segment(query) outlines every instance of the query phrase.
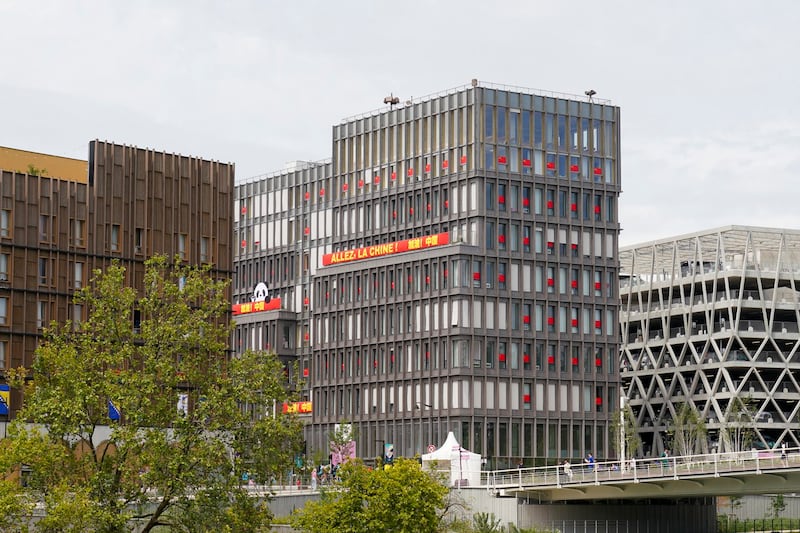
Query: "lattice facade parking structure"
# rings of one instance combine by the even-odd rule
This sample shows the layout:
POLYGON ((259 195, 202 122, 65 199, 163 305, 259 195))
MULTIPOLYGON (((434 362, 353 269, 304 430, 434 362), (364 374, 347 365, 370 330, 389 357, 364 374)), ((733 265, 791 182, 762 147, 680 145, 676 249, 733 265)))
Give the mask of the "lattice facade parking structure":
POLYGON ((670 432, 680 425, 674 421, 685 403, 692 407, 708 434, 697 441, 697 451, 724 452, 798 446, 800 388, 797 372, 800 368, 798 322, 800 318, 797 295, 800 288, 800 230, 735 226, 731 226, 645 243, 621 249, 621 372, 623 390, 634 413, 645 454, 659 454, 670 447, 670 432))

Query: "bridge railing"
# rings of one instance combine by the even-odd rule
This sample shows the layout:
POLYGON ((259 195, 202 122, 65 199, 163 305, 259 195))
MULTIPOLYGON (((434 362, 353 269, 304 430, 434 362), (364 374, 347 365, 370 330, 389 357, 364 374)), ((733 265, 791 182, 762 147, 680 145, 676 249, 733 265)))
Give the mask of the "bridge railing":
POLYGON ((565 485, 594 484, 621 482, 638 482, 642 480, 661 478, 681 479, 686 477, 705 476, 713 476, 717 477, 738 472, 751 472, 760 473, 764 470, 772 470, 786 468, 800 468, 800 448, 781 448, 773 450, 754 450, 709 454, 697 454, 685 456, 666 456, 651 458, 633 458, 622 463, 618 460, 589 463, 572 464, 564 463, 552 466, 510 469, 486 472, 485 483, 489 489, 514 488, 558 488, 565 485))

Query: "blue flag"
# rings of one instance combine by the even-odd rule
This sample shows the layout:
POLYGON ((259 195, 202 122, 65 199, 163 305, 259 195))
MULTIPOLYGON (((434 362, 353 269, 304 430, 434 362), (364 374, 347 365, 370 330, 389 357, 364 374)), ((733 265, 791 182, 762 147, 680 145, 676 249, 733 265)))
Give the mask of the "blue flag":
POLYGON ((6 384, 0 384, 0 415, 8 416, 10 413, 10 386, 6 384))
POLYGON ((120 418, 120 414, 117 408, 116 408, 111 400, 109 400, 108 403, 108 416, 110 420, 114 421, 118 421, 120 418))

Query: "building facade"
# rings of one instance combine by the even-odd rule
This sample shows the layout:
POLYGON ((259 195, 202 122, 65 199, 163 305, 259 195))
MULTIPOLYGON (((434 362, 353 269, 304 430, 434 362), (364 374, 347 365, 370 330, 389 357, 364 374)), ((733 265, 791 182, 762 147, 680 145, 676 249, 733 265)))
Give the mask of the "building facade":
POLYGON ((670 445, 669 432, 683 405, 688 404, 706 426, 709 435, 700 442, 698 452, 728 451, 798 445, 800 387, 796 376, 800 370, 797 349, 799 343, 800 231, 782 229, 730 226, 623 248, 620 252, 621 271, 622 383, 644 442, 645 453, 659 454, 670 445))
MULTIPOLYGON (((95 269, 103 269, 114 259, 127 269, 128 282, 135 287, 142 287, 145 259, 155 254, 178 255, 192 264, 213 263, 215 277, 231 278, 233 269, 233 218, 234 166, 204 159, 97 141, 91 141, 88 162, 9 149, 0 150, 0 326, 0 389, 6 389, 3 379, 8 368, 31 365, 34 351, 44 329, 51 321, 82 320, 88 311, 73 302, 73 294, 89 282, 95 269)), ((16 391, 0 390, 10 407, 5 414, 6 419, 18 409, 21 400, 16 391)))
POLYGON ((306 432, 308 452, 326 452, 335 424, 353 422, 358 456, 377 457, 391 444, 397 455, 414 456, 442 443, 451 430, 463 446, 486 457, 490 468, 594 455, 609 456, 608 415, 618 409, 618 199, 620 191, 619 109, 603 101, 474 82, 469 86, 344 120, 333 128, 332 157, 327 161, 295 164, 290 168, 236 186, 237 242, 235 289, 236 349, 275 349, 289 365, 295 360, 311 410, 306 432), (269 287, 269 303, 252 291, 260 282, 269 287))

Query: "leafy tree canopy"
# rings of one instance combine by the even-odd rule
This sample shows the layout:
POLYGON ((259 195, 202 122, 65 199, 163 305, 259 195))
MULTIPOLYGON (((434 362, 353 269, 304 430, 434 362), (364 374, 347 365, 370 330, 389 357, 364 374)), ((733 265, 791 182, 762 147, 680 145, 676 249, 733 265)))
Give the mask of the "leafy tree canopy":
POLYGON ((322 492, 320 501, 310 501, 292 517, 292 527, 311 533, 335 532, 366 533, 377 531, 426 533, 439 531, 442 521, 443 512, 446 507, 449 490, 441 481, 422 469, 416 460, 397 458, 393 465, 373 470, 366 467, 358 460, 352 460, 345 463, 340 470, 341 483, 332 489, 322 492))
POLYGON ((36 525, 42 530, 115 532, 164 530, 187 531, 218 530, 259 531, 271 517, 255 498, 243 497, 242 472, 263 483, 281 475, 301 446, 301 425, 290 415, 273 416, 273 405, 291 399, 281 363, 273 354, 252 351, 230 359, 227 348, 233 327, 226 318, 230 308, 225 296, 228 282, 214 279, 208 267, 191 267, 156 256, 147 262, 142 295, 126 284, 128 273, 117 264, 95 273, 91 284, 76 295, 75 302, 88 310, 88 318, 81 323, 52 324, 36 351, 33 366, 10 371, 11 386, 24 388, 25 402, 10 430, 0 458, 0 471, 19 473, 23 464, 27 482, 22 486, 13 473, 0 483, 0 530, 4 520, 24 520, 34 502, 44 506, 46 517, 36 525), (248 526, 237 524, 247 515, 248 526))

